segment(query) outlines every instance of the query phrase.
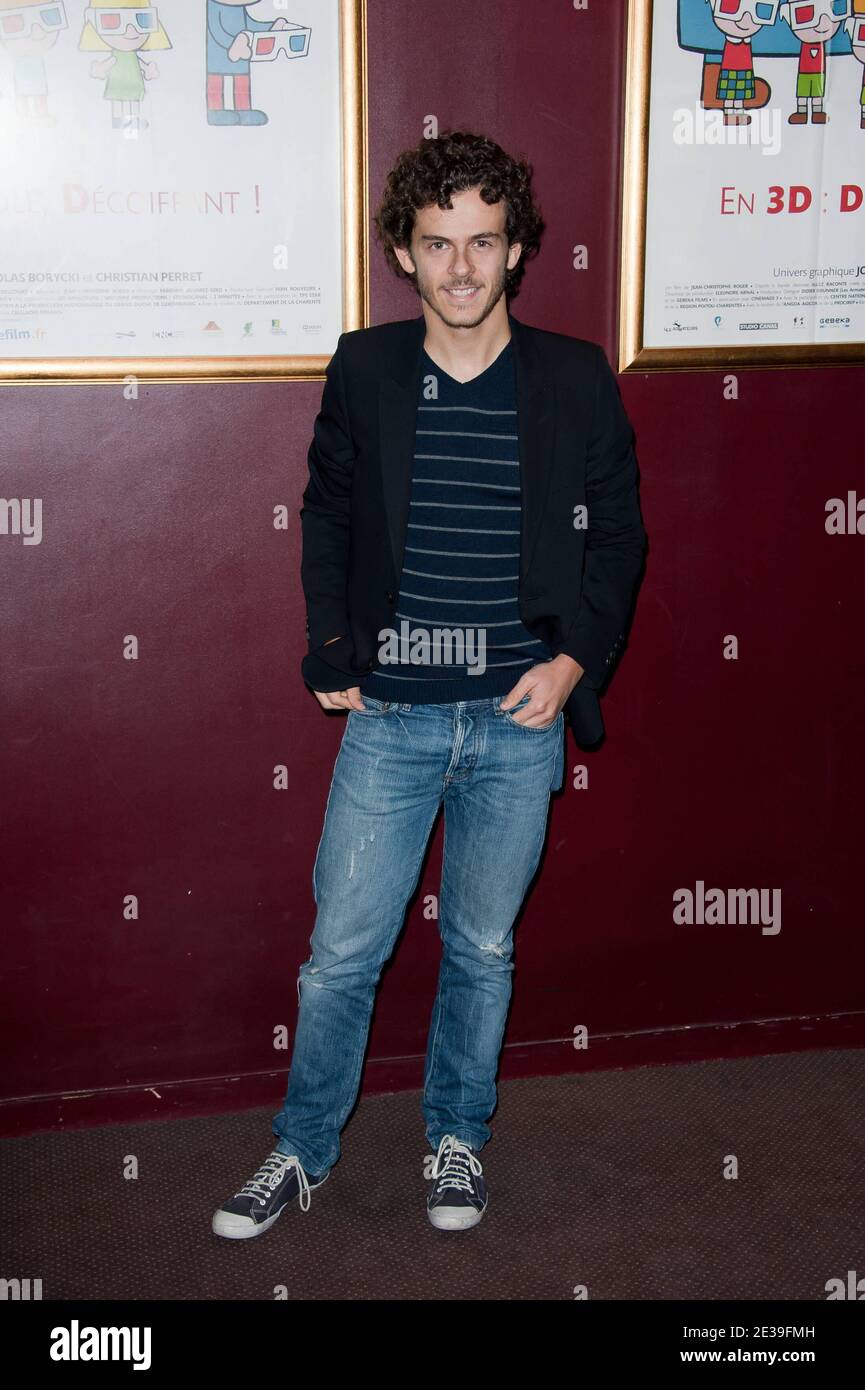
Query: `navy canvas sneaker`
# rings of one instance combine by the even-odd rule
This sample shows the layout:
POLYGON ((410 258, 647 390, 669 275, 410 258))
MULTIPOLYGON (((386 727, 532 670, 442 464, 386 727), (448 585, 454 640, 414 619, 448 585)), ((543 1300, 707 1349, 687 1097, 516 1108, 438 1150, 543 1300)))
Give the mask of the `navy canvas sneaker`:
POLYGON ((287 1156, 274 1149, 261 1167, 239 1192, 228 1198, 214 1214, 211 1227, 215 1234, 232 1239, 242 1239, 258 1236, 271 1227, 288 1204, 299 1195, 301 1210, 308 1210, 310 1203, 310 1192, 327 1180, 328 1172, 318 1177, 306 1174, 297 1156, 287 1156))
POLYGON ((432 1171, 427 1206, 429 1219, 434 1226, 443 1230, 463 1230, 474 1226, 480 1222, 488 1203, 488 1193, 481 1163, 470 1146, 461 1142, 452 1135, 445 1135, 440 1142, 432 1171))

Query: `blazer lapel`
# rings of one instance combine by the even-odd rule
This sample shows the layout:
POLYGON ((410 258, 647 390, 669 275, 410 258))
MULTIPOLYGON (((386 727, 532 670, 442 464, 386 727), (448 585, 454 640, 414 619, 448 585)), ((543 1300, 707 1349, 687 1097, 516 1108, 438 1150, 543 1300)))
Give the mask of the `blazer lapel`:
POLYGON ((397 339, 379 390, 379 436, 383 491, 394 569, 394 583, 398 583, 402 570, 409 511, 417 410, 421 373, 421 351, 425 336, 425 320, 422 313, 418 318, 404 322, 405 331, 397 339))
MULTIPOLYGON (((405 331, 397 339, 379 390, 379 437, 383 492, 396 583, 402 573, 409 512, 417 411, 421 378, 421 351, 425 336, 424 314, 404 322, 405 331)), ((550 478, 555 428, 554 388, 543 367, 531 329, 509 314, 515 366, 521 495, 520 585, 526 582, 539 532, 550 478)))

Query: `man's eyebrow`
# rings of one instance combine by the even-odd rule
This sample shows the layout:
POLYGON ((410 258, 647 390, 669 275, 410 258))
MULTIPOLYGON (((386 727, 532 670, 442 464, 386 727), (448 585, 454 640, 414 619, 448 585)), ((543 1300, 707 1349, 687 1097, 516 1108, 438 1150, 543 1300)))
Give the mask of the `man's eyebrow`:
MULTIPOLYGON (((482 231, 472 235, 470 239, 473 240, 484 238, 489 239, 501 239, 503 233, 491 231, 482 231)), ((422 234, 420 238, 423 241, 451 241, 449 237, 442 235, 426 234, 422 234)))

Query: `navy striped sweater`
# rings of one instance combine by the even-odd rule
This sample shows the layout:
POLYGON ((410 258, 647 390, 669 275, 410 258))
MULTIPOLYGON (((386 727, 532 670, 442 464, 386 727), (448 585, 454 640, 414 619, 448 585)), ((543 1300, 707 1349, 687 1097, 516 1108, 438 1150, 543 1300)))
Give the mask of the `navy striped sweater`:
POLYGON ((424 349, 405 556, 393 628, 379 637, 377 666, 362 683, 362 693, 385 701, 446 703, 505 694, 531 665, 552 658, 551 648, 525 628, 518 611, 521 501, 513 347, 510 339, 495 361, 482 374, 462 384, 442 370, 424 349))

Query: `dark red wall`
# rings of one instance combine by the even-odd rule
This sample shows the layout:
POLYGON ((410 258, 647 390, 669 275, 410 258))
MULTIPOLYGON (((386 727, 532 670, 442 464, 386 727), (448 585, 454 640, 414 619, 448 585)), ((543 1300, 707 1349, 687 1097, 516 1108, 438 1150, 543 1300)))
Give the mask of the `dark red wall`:
MULTIPOLYGON (((298 675, 305 641, 297 514, 321 383, 149 386, 131 403, 115 387, 3 388, 2 495, 44 498, 42 545, 0 536, 3 734, 3 1096, 44 1099, 5 1107, 6 1127, 163 1112, 168 1099, 199 1109, 279 1098, 287 1054, 273 1051, 273 1027, 295 1022, 297 974, 313 923, 311 871, 343 720, 324 715, 298 675), (139 920, 123 920, 124 895, 139 895, 139 920), (138 661, 121 658, 127 633, 141 641, 138 661), (275 765, 288 765, 290 789, 273 790, 275 765), (274 506, 290 511, 289 531, 272 529, 274 506), (50 1099, 74 1091, 97 1093, 81 1103, 50 1099)), ((567 786, 554 802, 545 859, 517 932, 517 974, 502 1074, 863 1040, 861 841, 864 538, 825 535, 824 502, 861 484, 863 367, 741 372, 739 402, 724 402, 719 372, 621 377, 619 385, 636 430, 650 558, 629 648, 604 704, 609 739, 600 753, 581 754, 568 734, 568 765, 589 764, 588 791, 567 786), (783 928, 674 926, 672 894, 701 878, 708 886, 782 888, 783 928), (567 1039, 584 1022, 594 1038, 588 1054, 574 1052, 567 1039), (722 660, 722 639, 739 636, 739 661, 722 660)), ((425 118, 481 129, 532 160, 549 233, 512 310, 527 322, 603 342, 613 362, 625 0, 591 0, 586 12, 563 0, 478 0, 475 4, 369 0, 370 166, 374 199, 396 152, 421 137, 425 118), (573 244, 589 245, 589 271, 571 269, 573 244)), ((438 890, 440 823, 400 947, 379 993, 366 1086, 418 1084, 438 961, 437 925, 423 916, 423 896, 438 890)), ((392 278, 372 242, 373 321, 418 314, 412 289, 392 278)))

